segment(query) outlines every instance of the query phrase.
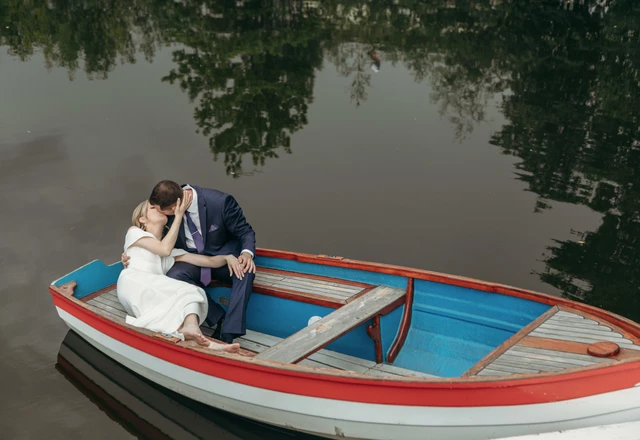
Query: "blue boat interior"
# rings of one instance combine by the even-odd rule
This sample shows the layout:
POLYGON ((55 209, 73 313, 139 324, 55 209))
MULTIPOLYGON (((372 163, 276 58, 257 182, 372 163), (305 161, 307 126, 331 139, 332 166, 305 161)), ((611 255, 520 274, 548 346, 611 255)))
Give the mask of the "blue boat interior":
MULTIPOLYGON (((411 322, 405 342, 392 365, 396 367, 445 378, 459 377, 508 339, 548 310, 550 306, 530 300, 424 280, 415 280, 411 322)), ((325 317, 337 308, 300 301, 293 298, 254 292, 249 303, 247 314, 247 329, 285 339, 306 327, 311 317, 325 317)), ((255 259, 258 268, 270 269, 350 281, 375 286, 388 286, 406 290, 408 279, 405 277, 374 272, 260 256, 255 259)), ((58 286, 73 280, 78 283, 74 295, 78 300, 115 284, 122 269, 121 262, 108 266, 97 260, 54 282, 58 286)), ((347 332, 323 348, 370 361, 376 358, 375 345, 366 330, 373 320, 369 320, 347 332)), ((388 362, 388 353, 398 334, 404 311, 404 304, 380 317, 380 334, 384 364, 388 362)), ((224 305, 230 294, 230 287, 216 286, 206 288, 208 296, 224 305)))

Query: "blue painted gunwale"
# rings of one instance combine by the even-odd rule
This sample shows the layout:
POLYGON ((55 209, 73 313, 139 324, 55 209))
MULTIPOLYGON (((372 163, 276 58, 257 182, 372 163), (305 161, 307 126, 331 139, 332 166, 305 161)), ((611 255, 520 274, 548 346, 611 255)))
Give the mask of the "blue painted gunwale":
MULTIPOLYGON (((549 309, 550 305, 528 299, 506 295, 424 279, 430 272, 407 269, 361 262, 362 267, 340 267, 341 260, 323 260, 310 255, 311 262, 297 261, 289 256, 298 255, 277 251, 259 250, 256 259, 256 266, 342 279, 370 284, 406 288, 408 277, 403 274, 385 273, 378 269, 386 267, 388 273, 403 269, 415 279, 413 317, 405 344, 393 365, 443 377, 458 377, 507 339, 549 309)), ((247 313, 247 327, 252 330, 285 338, 305 327, 310 317, 327 315, 335 309, 253 292, 247 313)), ((123 266, 119 262, 109 266, 97 260, 54 282, 58 286, 72 280, 78 283, 74 296, 79 299, 116 283, 123 266)), ((371 320, 356 328, 325 348, 369 360, 375 360, 374 345, 365 332, 371 320)), ((399 331, 404 305, 381 318, 382 347, 385 358, 399 331)), ((225 287, 211 287, 206 289, 211 297, 218 301, 220 297, 229 297, 230 289, 225 287)))

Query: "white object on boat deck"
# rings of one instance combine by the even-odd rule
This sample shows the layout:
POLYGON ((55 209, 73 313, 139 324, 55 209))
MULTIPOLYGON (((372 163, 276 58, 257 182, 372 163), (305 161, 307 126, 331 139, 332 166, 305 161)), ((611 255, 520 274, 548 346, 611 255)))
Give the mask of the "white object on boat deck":
POLYGON ((568 430, 514 437, 505 438, 500 440, 640 440, 640 421, 626 423, 568 430))

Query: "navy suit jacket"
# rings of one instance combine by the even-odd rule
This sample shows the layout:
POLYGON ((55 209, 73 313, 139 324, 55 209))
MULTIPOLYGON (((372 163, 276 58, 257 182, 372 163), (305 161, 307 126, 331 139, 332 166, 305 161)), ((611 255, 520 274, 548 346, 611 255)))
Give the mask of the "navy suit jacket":
MULTIPOLYGON (((255 254, 255 233, 245 218, 242 210, 233 196, 216 190, 203 188, 191 185, 198 197, 198 209, 204 244, 204 254, 212 256, 231 254, 238 257, 243 249, 248 249, 255 254)), ((187 249, 184 228, 181 225, 175 247, 181 249, 193 252, 193 249, 187 249)), ((170 215, 167 226, 171 226, 176 217, 170 215)))

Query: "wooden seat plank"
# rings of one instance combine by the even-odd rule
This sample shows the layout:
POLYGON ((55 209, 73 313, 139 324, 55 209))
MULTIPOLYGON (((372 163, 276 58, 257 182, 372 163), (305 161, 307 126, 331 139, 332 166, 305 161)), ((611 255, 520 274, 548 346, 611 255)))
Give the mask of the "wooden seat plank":
POLYGON ((539 327, 539 329, 552 331, 559 332, 568 332, 584 334, 594 336, 617 337, 622 338, 623 336, 621 334, 614 332, 609 328, 602 326, 595 327, 592 329, 576 328, 578 327, 558 326, 550 324, 548 325, 544 325, 539 327))
POLYGON ((603 338, 603 340, 623 340, 623 336, 621 334, 614 332, 610 332, 590 331, 582 329, 558 329, 544 326, 540 326, 534 331, 543 333, 552 334, 569 335, 579 337, 586 337, 603 338))
MULTIPOLYGON (((532 349, 535 351, 523 351, 519 350, 514 347, 503 354, 506 355, 522 358, 525 360, 533 359, 546 361, 550 361, 577 366, 587 366, 607 360, 593 360, 593 356, 585 356, 578 358, 573 358, 559 355, 565 353, 536 349, 532 349)), ((577 357, 581 355, 573 355, 577 357)))
POLYGON ((380 311, 405 295, 405 290, 386 286, 379 286, 368 293, 334 311, 312 325, 308 326, 258 355, 259 359, 288 363, 294 363, 308 356, 372 317, 380 311))
POLYGON ((275 276, 258 272, 256 275, 256 279, 259 283, 272 284, 285 283, 295 285, 317 288, 326 288, 326 289, 347 294, 354 294, 362 291, 364 287, 355 286, 322 280, 292 276, 280 276, 282 275, 275 276))
POLYGON ((529 334, 531 336, 535 336, 543 338, 563 340, 578 342, 591 343, 603 341, 615 342, 620 345, 628 345, 632 346, 633 342, 627 339, 614 337, 594 336, 571 333, 572 332, 555 332, 540 330, 537 329, 529 334))
POLYGON ((596 321, 588 319, 582 319, 580 320, 572 318, 568 318, 563 316, 564 317, 558 317, 550 320, 550 322, 554 323, 567 325, 573 327, 588 328, 592 328, 601 325, 596 321))
MULTIPOLYGON (((328 277, 313 275, 308 275, 276 269, 264 268, 258 268, 253 285, 254 292, 267 295, 334 308, 338 308, 376 287, 374 285, 328 277)), ((214 285, 223 286, 229 285, 215 281, 214 285)))
POLYGON ((338 285, 335 283, 328 283, 316 280, 308 280, 292 278, 288 278, 283 280, 276 282, 276 284, 288 284, 294 286, 299 286, 311 288, 321 289, 325 289, 336 293, 340 293, 351 296, 352 295, 358 293, 364 289, 360 287, 350 287, 352 286, 345 287, 338 285))
POLYGON ((520 368, 528 368, 541 371, 558 371, 570 368, 575 368, 575 365, 570 365, 549 361, 534 359, 523 359, 518 357, 514 357, 504 354, 490 365, 493 367, 498 365, 520 368))
POLYGON ((289 273, 279 274, 275 274, 272 272, 261 272, 259 269, 256 273, 256 278, 268 283, 287 282, 323 287, 333 288, 336 290, 347 292, 357 292, 363 289, 365 286, 355 286, 350 284, 342 283, 338 281, 320 279, 298 276, 289 273))
POLYGON ((284 289, 290 291, 298 291, 313 294, 330 298, 334 298, 339 300, 344 301, 354 295, 349 294, 345 294, 338 292, 330 291, 320 287, 311 287, 298 285, 294 285, 287 283, 276 283, 268 287, 275 289, 284 289))
POLYGON ((513 373, 496 370, 490 369, 491 368, 486 368, 477 373, 478 376, 500 376, 513 374, 513 373))
POLYGON ((306 292, 346 299, 347 299, 365 289, 360 289, 352 291, 347 291, 347 292, 323 286, 310 283, 299 283, 289 280, 284 280, 286 281, 277 282, 271 285, 271 287, 280 288, 291 290, 298 290, 306 292))
POLYGON ((493 363, 489 365, 492 370, 502 371, 511 374, 525 374, 538 373, 541 371, 536 369, 531 368, 515 367, 503 365, 493 363))
POLYGON ((564 317, 574 319, 581 320, 588 319, 583 316, 579 314, 570 312, 563 310, 559 310, 556 315, 559 317, 564 317))
POLYGON ((558 321, 549 319, 545 326, 558 329, 574 329, 578 330, 591 331, 612 332, 612 329, 603 325, 599 325, 595 326, 588 324, 578 324, 568 323, 565 321, 558 321))
POLYGON ((640 346, 624 336, 615 326, 592 319, 588 316, 563 310, 559 310, 547 319, 529 328, 527 336, 519 340, 498 356, 486 363, 485 369, 475 374, 482 375, 490 374, 484 370, 507 372, 511 374, 539 371, 558 371, 589 366, 605 362, 616 362, 615 359, 591 356, 587 354, 586 345, 605 341, 614 343, 625 349, 640 350, 640 346), (577 351, 571 352, 567 350, 566 343, 582 344, 585 348, 583 353, 577 351), (532 341, 557 341, 557 344, 547 344, 541 348, 531 344, 532 341))
POLYGON ((544 355, 552 356, 554 358, 558 358, 575 360, 589 362, 602 362, 607 361, 601 359, 595 358, 586 354, 581 354, 563 351, 554 350, 536 347, 530 347, 522 344, 518 344, 510 349, 510 351, 514 352, 539 354, 544 355))

